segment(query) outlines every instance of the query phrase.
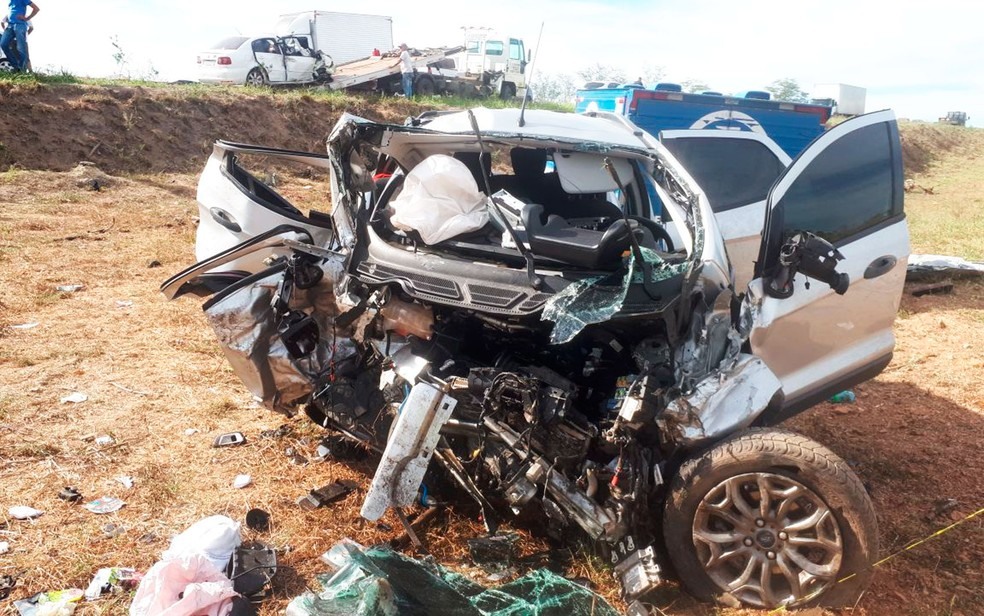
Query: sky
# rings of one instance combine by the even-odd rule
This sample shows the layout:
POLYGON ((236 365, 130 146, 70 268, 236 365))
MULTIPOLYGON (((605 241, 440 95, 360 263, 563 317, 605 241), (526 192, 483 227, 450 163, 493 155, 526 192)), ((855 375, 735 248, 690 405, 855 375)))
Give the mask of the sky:
POLYGON ((367 13, 392 16, 394 40, 418 47, 460 44, 462 26, 486 26, 523 40, 535 53, 535 72, 570 73, 597 64, 614 66, 631 76, 645 74, 646 67, 662 66, 665 81, 698 80, 725 94, 761 88, 780 78, 793 78, 809 93, 815 84, 844 83, 867 89, 866 110, 893 108, 898 117, 934 121, 948 111, 959 110, 970 114, 970 124, 984 127, 984 3, 971 0, 938 0, 928 2, 869 0, 806 2, 759 0, 628 0, 605 2, 598 0, 489 0, 471 3, 378 0, 372 3, 338 0, 319 6, 308 0, 35 0, 41 9, 29 41, 34 68, 49 71, 64 70, 79 76, 117 76, 120 72, 113 40, 127 56, 126 73, 133 77, 157 76, 160 80, 196 79, 196 54, 228 35, 271 32, 279 14, 315 9, 367 13))

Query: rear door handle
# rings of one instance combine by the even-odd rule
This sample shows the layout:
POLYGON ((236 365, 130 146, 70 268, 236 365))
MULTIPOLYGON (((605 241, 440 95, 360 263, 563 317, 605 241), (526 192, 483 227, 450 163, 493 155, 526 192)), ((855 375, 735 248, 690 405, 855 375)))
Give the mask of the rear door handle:
POLYGON ((209 212, 213 220, 223 227, 235 233, 241 233, 242 229, 238 222, 226 211, 217 207, 211 207, 209 212))
POLYGON ((873 279, 886 273, 893 269, 897 263, 897 258, 892 255, 886 255, 877 258, 869 264, 864 273, 864 279, 873 279))

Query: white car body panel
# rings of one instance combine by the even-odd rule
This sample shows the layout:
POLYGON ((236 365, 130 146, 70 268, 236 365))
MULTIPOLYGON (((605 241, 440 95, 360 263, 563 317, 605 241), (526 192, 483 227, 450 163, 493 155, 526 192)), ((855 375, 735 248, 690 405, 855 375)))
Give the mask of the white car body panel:
POLYGON ((425 382, 416 382, 403 404, 377 468, 361 509, 361 515, 365 518, 374 521, 382 517, 390 506, 403 507, 411 505, 414 501, 440 436, 440 430, 448 420, 457 403, 456 399, 447 395, 435 386, 425 382))
MULTIPOLYGON (((893 324, 899 307, 909 252, 909 234, 901 206, 897 215, 834 243, 844 256, 836 271, 850 275, 850 286, 843 296, 835 294, 826 284, 797 273, 792 296, 780 299, 764 294, 763 280, 757 279, 750 285, 755 311, 754 327, 749 339, 752 349, 780 378, 787 401, 797 401, 815 392, 818 386, 835 383, 887 362, 894 348, 893 324)), ((836 155, 843 139, 859 130, 881 124, 888 128, 894 126, 896 116, 888 110, 853 118, 829 130, 800 154, 774 186, 768 199, 769 207, 775 207, 812 164, 822 162, 818 157, 829 149, 836 155)), ((894 151, 892 161, 892 181, 901 200, 901 151, 894 151)), ((835 201, 843 197, 840 193, 824 191, 821 197, 835 201)), ((815 190, 819 191, 838 176, 821 176, 812 179, 829 181, 815 190)), ((878 168, 859 172, 866 176, 878 173, 878 168)))
MULTIPOLYGON (((224 169, 227 153, 232 149, 229 144, 217 143, 199 180, 197 195, 200 218, 196 236, 196 260, 202 261, 259 234, 281 225, 290 225, 307 229, 317 245, 326 245, 333 235, 326 218, 320 225, 299 214, 291 214, 267 207, 242 189, 224 169)), ((252 253, 238 259, 214 268, 214 272, 243 271, 253 273, 265 268, 263 262, 271 256, 289 255, 290 249, 282 248, 252 253)), ((325 157, 314 155, 307 157, 295 152, 294 160, 317 166, 328 166, 325 157)), ((291 158, 290 153, 281 153, 282 157, 291 158)))

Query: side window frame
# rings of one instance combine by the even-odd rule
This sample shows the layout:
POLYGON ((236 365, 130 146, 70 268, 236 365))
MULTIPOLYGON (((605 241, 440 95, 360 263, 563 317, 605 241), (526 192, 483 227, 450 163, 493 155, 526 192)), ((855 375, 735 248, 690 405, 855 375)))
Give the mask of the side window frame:
MULTIPOLYGON (((753 140, 733 139, 722 137, 710 137, 701 135, 701 137, 668 139, 663 145, 677 158, 700 185, 697 171, 692 167, 695 166, 680 158, 680 152, 673 147, 672 143, 700 145, 708 144, 713 146, 715 141, 719 143, 723 141, 760 149, 759 154, 764 153, 771 155, 769 162, 776 164, 777 174, 765 185, 761 194, 722 204, 719 199, 707 195, 713 211, 716 214, 744 207, 767 199, 771 188, 777 178, 781 176, 788 165, 771 149, 765 144, 760 141, 753 140)), ((701 185, 702 190, 708 191, 707 187, 701 185)))
MULTIPOLYGON (((898 141, 898 130, 896 122, 886 127, 876 124, 861 128, 859 132, 872 128, 884 128, 889 133, 885 135, 888 148, 887 154, 895 164, 891 165, 888 180, 892 187, 889 208, 880 213, 877 218, 869 222, 862 222, 845 232, 842 236, 833 239, 827 238, 834 246, 841 246, 872 233, 898 221, 904 217, 902 188, 903 182, 901 163, 901 153, 895 152, 895 145, 898 141)), ((783 202, 790 196, 788 190, 774 207, 781 225, 780 229, 783 236, 795 231, 805 231, 818 232, 818 229, 795 229, 787 224, 786 210, 789 206, 783 202)), ((801 180, 802 176, 795 179, 793 184, 801 180)), ((818 235, 824 236, 823 231, 819 230, 818 235)))
POLYGON ((509 39, 509 59, 512 60, 520 61, 524 60, 522 53, 522 48, 519 39, 509 39))
MULTIPOLYGON (((841 247, 870 235, 899 222, 905 218, 904 207, 904 180, 898 126, 893 114, 887 111, 866 114, 870 116, 887 115, 890 119, 875 122, 862 126, 854 130, 861 130, 870 126, 883 126, 887 130, 888 152, 891 162, 891 184, 890 209, 886 217, 855 229, 831 242, 836 247, 841 247)), ((803 170, 799 169, 777 203, 774 194, 779 186, 784 183, 787 174, 794 169, 802 158, 813 149, 811 145, 788 166, 786 171, 776 182, 770 191, 768 201, 767 222, 755 269, 755 277, 760 276, 772 270, 777 263, 780 246, 792 229, 787 226, 785 212, 787 206, 782 202, 789 194, 788 187, 800 179, 803 170)), ((867 116, 860 116, 844 123, 855 122, 867 116)), ((826 152, 827 145, 821 153, 826 152)))

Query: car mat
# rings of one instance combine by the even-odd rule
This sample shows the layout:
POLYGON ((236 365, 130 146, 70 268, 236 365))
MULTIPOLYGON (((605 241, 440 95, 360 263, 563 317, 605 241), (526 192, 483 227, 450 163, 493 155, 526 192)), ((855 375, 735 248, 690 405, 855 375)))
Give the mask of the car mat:
POLYGON ((321 505, 331 503, 344 497, 359 487, 356 482, 349 480, 340 480, 311 491, 311 494, 319 500, 321 505))
POLYGON ((256 606, 246 598, 242 596, 237 596, 232 599, 232 607, 228 616, 257 616, 258 612, 256 606))
POLYGON ((236 548, 230 560, 228 568, 228 576, 233 582, 235 591, 253 602, 259 602, 266 598, 270 592, 269 584, 277 570, 277 561, 276 552, 273 548, 257 541, 242 544, 236 548))

